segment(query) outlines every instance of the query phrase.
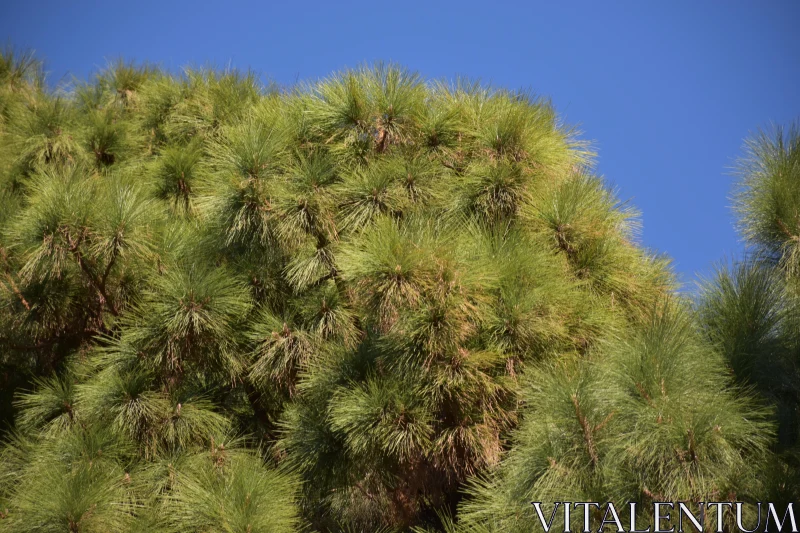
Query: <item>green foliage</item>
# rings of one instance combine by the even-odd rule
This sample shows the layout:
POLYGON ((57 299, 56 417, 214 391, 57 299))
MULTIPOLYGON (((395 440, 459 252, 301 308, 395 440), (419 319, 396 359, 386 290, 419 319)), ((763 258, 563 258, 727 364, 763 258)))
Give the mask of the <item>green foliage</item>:
POLYGON ((738 182, 734 197, 740 232, 751 249, 750 255, 741 261, 717 267, 715 275, 701 284, 699 304, 701 323, 706 334, 724 356, 738 382, 753 388, 764 402, 774 407, 778 433, 777 449, 781 454, 768 470, 775 477, 772 494, 782 502, 797 494, 797 486, 789 478, 798 477, 797 453, 800 442, 800 294, 798 290, 798 215, 800 208, 800 134, 794 123, 789 128, 776 127, 769 131, 760 131, 745 142, 745 152, 737 167, 738 182))
POLYGON ((769 132, 762 131, 747 141, 745 155, 738 163, 739 188, 735 197, 740 226, 744 238, 752 245, 778 263, 791 277, 797 277, 800 267, 800 215, 797 210, 800 204, 800 133, 797 124, 785 129, 778 126, 769 132))
POLYGON ((247 533, 254 531, 287 532, 296 531, 299 523, 292 496, 294 488, 292 479, 286 475, 265 469, 262 461, 256 454, 242 453, 227 455, 224 449, 215 449, 210 458, 205 453, 191 459, 192 463, 187 472, 177 475, 174 492, 168 504, 170 522, 175 531, 191 530, 247 533))
MULTIPOLYGON (((667 262, 636 245, 637 216, 592 171, 591 152, 540 98, 467 82, 433 83, 393 64, 362 67, 286 91, 261 86, 255 74, 199 68, 176 75, 120 59, 89 81, 53 92, 43 90, 32 58, 4 53, 0 65, 0 353, 5 442, 0 453, 0 523, 11 531, 337 531, 514 527, 529 523, 510 516, 531 497, 693 499, 745 486, 767 468, 775 481, 791 477, 791 463, 768 452, 773 429, 766 409, 751 398, 746 361, 736 368, 736 383, 726 379, 726 369, 797 322, 788 302, 771 316, 772 294, 755 307, 763 326, 755 342, 732 337, 741 317, 714 311, 713 297, 698 329, 682 303, 663 304, 675 287, 667 262)), ((790 499, 791 485, 752 484, 790 499)))
POLYGON ((767 412, 742 391, 730 387, 720 369, 719 357, 694 329, 687 314, 679 303, 668 303, 652 310, 642 328, 615 336, 600 344, 588 363, 574 359, 541 365, 527 376, 525 420, 517 431, 513 447, 494 478, 475 482, 470 489, 473 498, 464 504, 461 516, 467 531, 471 527, 500 531, 529 531, 537 528, 538 520, 530 502, 581 501, 648 502, 655 501, 708 501, 716 495, 736 493, 739 499, 760 495, 756 480, 763 462, 767 459, 772 429, 766 418, 767 412))
POLYGON ((705 282, 701 295, 700 311, 702 323, 710 339, 719 346, 736 378, 741 384, 752 384, 779 406, 780 416, 784 419, 783 430, 798 426, 791 411, 796 408, 800 398, 798 386, 798 347, 800 343, 797 326, 798 302, 791 294, 781 276, 768 264, 753 259, 719 267, 714 278, 705 282))

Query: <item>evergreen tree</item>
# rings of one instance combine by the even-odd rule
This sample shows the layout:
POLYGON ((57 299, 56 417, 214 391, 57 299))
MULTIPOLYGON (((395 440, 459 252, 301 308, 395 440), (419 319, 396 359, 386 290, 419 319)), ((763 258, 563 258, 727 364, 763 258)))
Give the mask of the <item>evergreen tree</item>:
POLYGON ((800 495, 800 365, 800 259, 797 236, 800 225, 800 131, 795 124, 788 128, 776 127, 769 131, 761 131, 746 141, 744 154, 738 163, 736 171, 738 179, 734 198, 739 230, 749 248, 749 255, 743 260, 719 266, 714 276, 701 286, 699 305, 701 323, 708 337, 724 355, 737 381, 756 390, 763 402, 774 407, 779 439, 774 446, 779 455, 771 470, 775 478, 771 495, 776 501, 797 501, 800 495))
MULTIPOLYGON (((498 468, 472 481, 468 490, 472 497, 462 504, 457 523, 447 520, 454 531, 530 531, 542 526, 529 502, 542 501, 549 510, 556 501, 638 502, 645 524, 653 501, 700 503, 717 499, 788 504, 800 496, 797 444, 800 376, 798 372, 799 307, 796 271, 796 243, 791 230, 798 222, 800 172, 800 137, 795 127, 786 134, 779 128, 773 135, 763 133, 747 143, 747 155, 740 161, 736 205, 741 230, 752 251, 743 261, 720 265, 712 278, 702 282, 694 308, 674 296, 647 311, 642 325, 610 333, 583 359, 544 364, 527 373, 527 384, 520 394, 527 402, 508 454, 498 468)), ((583 513, 572 514, 573 527, 582 527, 583 513)), ((557 514, 555 527, 563 527, 563 514, 557 514)), ((595 512, 592 518, 598 526, 604 514, 595 512)), ((712 516, 705 527, 716 528, 712 516)), ((732 514, 726 518, 734 528, 732 514)))
MULTIPOLYGON (((666 301, 647 314, 644 325, 609 337, 587 358, 544 365, 529 374, 525 419, 515 434, 514 443, 506 459, 490 478, 474 482, 470 490, 474 497, 463 505, 461 519, 464 530, 521 531, 538 530, 541 526, 530 502, 544 502, 547 510, 557 502, 614 502, 620 510, 631 502, 638 503, 644 526, 652 519, 652 502, 661 502, 758 501, 770 489, 759 481, 770 458, 769 447, 773 431, 767 411, 742 390, 735 389, 726 376, 722 356, 700 336, 683 301, 666 301)), ((583 513, 576 510, 572 515, 572 528, 583 528, 583 513)), ((591 517, 596 528, 604 514, 595 509, 591 517)), ((707 527, 717 527, 710 516, 707 527)))
POLYGON ((766 487, 753 481, 764 464, 777 465, 769 449, 773 427, 768 410, 724 374, 728 352, 675 296, 668 261, 637 246, 637 217, 594 172, 591 149, 561 122, 546 99, 477 84, 429 82, 394 64, 359 68, 290 89, 261 84, 253 73, 207 69, 172 73, 119 60, 87 82, 50 92, 31 56, 5 52, 0 65, 0 356, 5 424, 0 481, 0 522, 11 531, 329 531, 446 527, 447 516, 458 511, 458 527, 520 528, 532 524, 529 499, 701 499, 733 492, 747 498, 766 487))

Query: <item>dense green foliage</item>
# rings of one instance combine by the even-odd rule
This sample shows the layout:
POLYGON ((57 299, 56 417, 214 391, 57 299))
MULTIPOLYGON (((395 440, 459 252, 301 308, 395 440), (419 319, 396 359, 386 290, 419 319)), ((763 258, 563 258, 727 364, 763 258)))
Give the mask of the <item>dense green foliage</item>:
MULTIPOLYGON (((7 531, 372 531, 410 528, 531 531, 536 523, 530 500, 608 501, 707 500, 730 493, 743 500, 778 494, 792 499, 790 450, 797 440, 797 305, 781 272, 795 273, 796 206, 770 203, 762 178, 748 170, 741 202, 746 235, 766 247, 776 267, 736 266, 710 281, 698 310, 677 294, 667 262, 636 245, 636 216, 592 171, 592 155, 543 99, 468 83, 433 83, 394 65, 375 65, 288 90, 262 85, 252 73, 191 70, 180 76, 119 61, 88 82, 48 92, 35 59, 6 52, 0 58, 0 408, 5 443, 0 451, 0 523, 7 531), (795 215, 770 227, 771 210, 795 215)), ((774 151, 788 161, 762 169, 799 199, 797 137, 774 151)))
POLYGON ((800 330, 800 171, 800 130, 795 123, 788 128, 776 127, 769 131, 761 131, 746 141, 745 152, 737 166, 738 181, 734 197, 740 232, 750 248, 750 255, 741 261, 719 266, 714 277, 701 286, 699 312, 701 325, 723 355, 738 382, 755 389, 760 397, 774 407, 778 433, 776 449, 784 463, 779 467, 776 498, 797 501, 800 497, 800 330))

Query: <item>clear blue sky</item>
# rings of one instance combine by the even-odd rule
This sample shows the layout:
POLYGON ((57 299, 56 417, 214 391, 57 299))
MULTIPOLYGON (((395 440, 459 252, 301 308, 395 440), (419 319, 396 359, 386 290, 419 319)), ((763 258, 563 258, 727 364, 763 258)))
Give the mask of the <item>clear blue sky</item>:
POLYGON ((689 282, 723 256, 740 255, 743 248, 734 230, 730 209, 731 167, 747 134, 771 122, 785 124, 800 117, 800 0, 771 1, 483 2, 279 2, 269 3, 148 1, 107 2, 5 0, 0 7, 0 42, 36 50, 45 61, 52 80, 84 77, 118 56, 151 61, 171 69, 209 63, 254 69, 282 84, 323 77, 335 70, 381 59, 399 62, 427 77, 448 78, 464 75, 509 88, 525 88, 550 97, 567 121, 577 124, 599 153, 599 171, 643 212, 643 245, 671 255, 683 280, 689 282))

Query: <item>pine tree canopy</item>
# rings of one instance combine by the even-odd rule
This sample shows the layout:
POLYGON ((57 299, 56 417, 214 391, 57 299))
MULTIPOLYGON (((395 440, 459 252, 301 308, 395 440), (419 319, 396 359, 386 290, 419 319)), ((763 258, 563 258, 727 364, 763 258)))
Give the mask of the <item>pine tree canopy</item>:
POLYGON ((49 532, 534 531, 539 523, 530 501, 650 502, 655 501, 793 501, 800 496, 797 454, 800 394, 800 136, 797 129, 754 138, 742 163, 737 205, 743 234, 755 251, 743 261, 720 266, 693 300, 679 293, 667 259, 637 244, 638 214, 597 176, 592 151, 542 98, 465 81, 436 83, 392 63, 367 66, 287 89, 262 83, 255 73, 197 68, 178 75, 147 65, 116 61, 91 79, 48 90, 37 58, 7 49, 0 61, 0 530, 49 532))

